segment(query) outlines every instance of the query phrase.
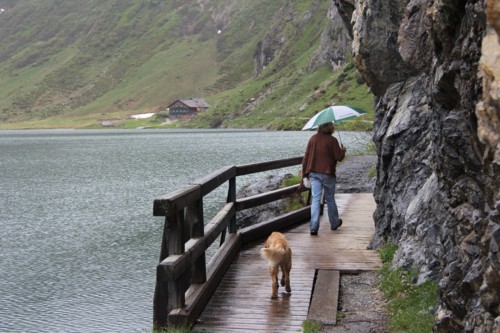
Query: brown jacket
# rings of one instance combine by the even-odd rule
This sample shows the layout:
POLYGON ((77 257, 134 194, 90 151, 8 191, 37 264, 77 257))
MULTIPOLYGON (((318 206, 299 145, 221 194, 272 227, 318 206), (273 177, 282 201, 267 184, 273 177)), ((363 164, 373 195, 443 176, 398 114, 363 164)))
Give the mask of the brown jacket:
POLYGON ((322 133, 318 133, 311 137, 307 145, 305 154, 302 163, 302 172, 303 176, 307 176, 312 172, 324 173, 336 177, 336 167, 337 161, 342 161, 345 156, 345 150, 341 149, 337 139, 330 134, 322 133))

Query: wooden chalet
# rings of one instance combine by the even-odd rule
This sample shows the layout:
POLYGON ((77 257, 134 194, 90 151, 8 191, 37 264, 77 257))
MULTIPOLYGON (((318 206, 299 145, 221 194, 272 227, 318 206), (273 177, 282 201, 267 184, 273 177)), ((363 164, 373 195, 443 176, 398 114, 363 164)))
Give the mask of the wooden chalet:
POLYGON ((192 98, 186 99, 177 100, 168 106, 167 109, 169 112, 169 118, 174 119, 190 119, 194 118, 197 114, 206 110, 210 107, 208 103, 203 99, 201 98, 192 98))

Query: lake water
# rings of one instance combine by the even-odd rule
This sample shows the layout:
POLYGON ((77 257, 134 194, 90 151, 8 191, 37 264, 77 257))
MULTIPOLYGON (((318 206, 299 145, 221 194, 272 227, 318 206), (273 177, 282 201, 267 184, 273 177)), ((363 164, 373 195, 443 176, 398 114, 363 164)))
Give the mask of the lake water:
MULTIPOLYGON (((41 130, 37 131, 0 131, 0 332, 139 332, 152 331, 152 304, 155 281, 155 271, 160 249, 163 218, 152 216, 153 199, 228 165, 253 163, 302 155, 308 139, 314 132, 277 132, 253 130, 41 130)), ((369 136, 356 133, 342 132, 342 140, 350 152, 363 150, 362 146, 369 140, 369 136)), ((221 189, 207 197, 207 217, 224 202, 227 190, 221 189)), ((262 176, 262 174, 237 180, 238 187, 262 176)), ((297 172, 298 166, 292 169, 274 172, 297 172)))

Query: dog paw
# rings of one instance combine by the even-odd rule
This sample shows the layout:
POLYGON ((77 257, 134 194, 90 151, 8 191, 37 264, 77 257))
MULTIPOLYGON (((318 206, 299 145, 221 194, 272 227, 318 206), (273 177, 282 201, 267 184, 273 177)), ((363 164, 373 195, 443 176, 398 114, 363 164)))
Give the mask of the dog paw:
POLYGON ((279 297, 277 295, 273 295, 272 294, 271 299, 276 299, 279 297))
POLYGON ((288 287, 286 287, 286 291, 289 293, 291 293, 291 289, 288 285, 288 287))
POLYGON ((280 284, 281 282, 281 286, 285 286, 285 280, 283 279, 281 279, 280 284))

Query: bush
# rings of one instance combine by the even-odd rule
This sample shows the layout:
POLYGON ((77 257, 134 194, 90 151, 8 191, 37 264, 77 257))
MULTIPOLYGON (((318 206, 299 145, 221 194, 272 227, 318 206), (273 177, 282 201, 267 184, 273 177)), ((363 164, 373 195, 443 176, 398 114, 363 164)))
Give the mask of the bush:
MULTIPOLYGON (((293 195, 292 196, 289 200, 286 211, 289 212, 305 207, 307 202, 308 192, 309 191, 306 191, 299 194, 298 193, 293 195)), ((286 177, 283 181, 282 187, 287 187, 295 185, 301 183, 302 179, 301 180, 301 176, 296 175, 298 176, 294 176, 287 178, 286 177)))
POLYGON ((223 119, 220 117, 216 116, 210 120, 210 128, 216 128, 220 127, 223 123, 223 119))
POLYGON ((307 320, 305 321, 304 321, 302 325, 304 333, 314 333, 319 332, 319 331, 321 328, 321 324, 318 323, 313 321, 307 320))
POLYGON ((363 78, 359 72, 356 72, 355 77, 356 83, 359 85, 361 85, 365 83, 364 79, 363 78))
POLYGON ((343 72, 341 73, 340 73, 336 80, 337 84, 338 85, 342 84, 342 83, 344 80, 348 75, 348 73, 343 72))
POLYGON ((169 116, 169 111, 159 111, 161 112, 157 112, 155 116, 157 118, 165 118, 169 116))

